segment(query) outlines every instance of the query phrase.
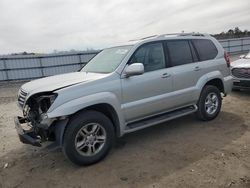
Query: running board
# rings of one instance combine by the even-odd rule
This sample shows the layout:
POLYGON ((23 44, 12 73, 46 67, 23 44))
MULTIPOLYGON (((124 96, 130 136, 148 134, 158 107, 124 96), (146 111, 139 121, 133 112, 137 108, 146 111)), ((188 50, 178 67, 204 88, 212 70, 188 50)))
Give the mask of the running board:
POLYGON ((187 115, 193 113, 198 109, 196 105, 191 105, 193 106, 189 106, 172 111, 165 113, 161 114, 148 118, 134 122, 128 123, 127 126, 126 132, 131 132, 148 127, 154 125, 162 123, 173 119, 187 115))

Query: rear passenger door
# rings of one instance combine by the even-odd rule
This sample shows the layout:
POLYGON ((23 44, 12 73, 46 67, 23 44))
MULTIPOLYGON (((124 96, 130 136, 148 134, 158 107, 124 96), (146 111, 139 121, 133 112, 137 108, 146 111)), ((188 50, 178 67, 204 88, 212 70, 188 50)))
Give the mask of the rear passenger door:
POLYGON ((190 40, 168 40, 165 45, 167 53, 168 53, 169 61, 171 65, 171 69, 173 80, 173 99, 175 103, 174 107, 176 108, 182 106, 196 103, 197 99, 194 98, 195 87, 199 79, 200 75, 198 72, 201 70, 198 63, 198 58, 194 48, 190 40))
MULTIPOLYGON (((206 73, 211 72, 214 70, 225 70, 225 64, 223 61, 222 66, 223 67, 216 67, 217 64, 216 61, 221 62, 220 60, 214 58, 217 56, 218 52, 217 48, 216 47, 211 40, 205 39, 192 39, 192 43, 198 55, 199 59, 199 63, 198 63, 201 70, 201 72, 200 70, 201 75, 205 75, 206 73)), ((224 58, 223 56, 222 58, 224 58)))

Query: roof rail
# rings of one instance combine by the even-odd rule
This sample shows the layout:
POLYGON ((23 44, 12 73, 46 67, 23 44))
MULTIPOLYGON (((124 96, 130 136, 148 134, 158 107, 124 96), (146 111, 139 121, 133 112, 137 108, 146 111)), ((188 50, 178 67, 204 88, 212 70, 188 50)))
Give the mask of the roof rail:
POLYGON ((159 35, 154 35, 146 37, 140 39, 140 40, 144 40, 150 38, 157 37, 159 35))
POLYGON ((152 35, 150 36, 137 39, 129 40, 129 42, 135 41, 146 40, 144 39, 155 38, 163 38, 165 37, 174 35, 175 36, 209 36, 209 34, 205 34, 197 32, 192 32, 188 33, 170 33, 158 35, 152 35))
POLYGON ((160 38, 173 35, 180 36, 207 36, 207 34, 204 34, 196 32, 192 32, 190 33, 172 33, 159 35, 157 38, 160 38))
POLYGON ((158 35, 152 35, 150 36, 144 37, 139 39, 135 39, 129 40, 129 42, 136 41, 143 40, 155 37, 158 37, 158 35))

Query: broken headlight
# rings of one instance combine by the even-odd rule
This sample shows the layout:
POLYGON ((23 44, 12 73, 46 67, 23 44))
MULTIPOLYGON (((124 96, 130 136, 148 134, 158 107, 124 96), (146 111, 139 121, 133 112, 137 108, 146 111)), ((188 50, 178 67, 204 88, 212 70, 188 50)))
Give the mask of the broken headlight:
POLYGON ((54 102, 57 96, 57 94, 51 94, 47 95, 42 95, 39 97, 37 99, 38 106, 39 106, 42 113, 46 113, 50 107, 54 102))
POLYGON ((23 110, 24 117, 25 117, 34 125, 41 123, 47 116, 47 112, 52 104, 53 104, 57 96, 57 94, 55 93, 39 93, 30 97, 27 102, 23 110))

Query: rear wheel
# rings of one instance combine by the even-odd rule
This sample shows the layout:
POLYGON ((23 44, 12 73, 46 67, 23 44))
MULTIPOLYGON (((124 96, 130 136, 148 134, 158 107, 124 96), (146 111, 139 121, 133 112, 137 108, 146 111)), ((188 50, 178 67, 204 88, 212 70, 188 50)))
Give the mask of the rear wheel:
POLYGON ((208 85, 204 87, 201 93, 200 98, 197 105, 198 106, 198 110, 196 113, 197 117, 202 120, 204 121, 208 121, 213 119, 216 118, 219 113, 221 109, 222 100, 220 92, 218 88, 212 85, 208 85))
POLYGON ((101 113, 96 111, 85 111, 87 112, 80 113, 72 117, 65 131, 63 143, 63 151, 66 156, 74 163, 78 165, 89 165, 97 162, 104 158, 108 153, 112 146, 114 139, 114 128, 112 123, 108 117, 101 113))

